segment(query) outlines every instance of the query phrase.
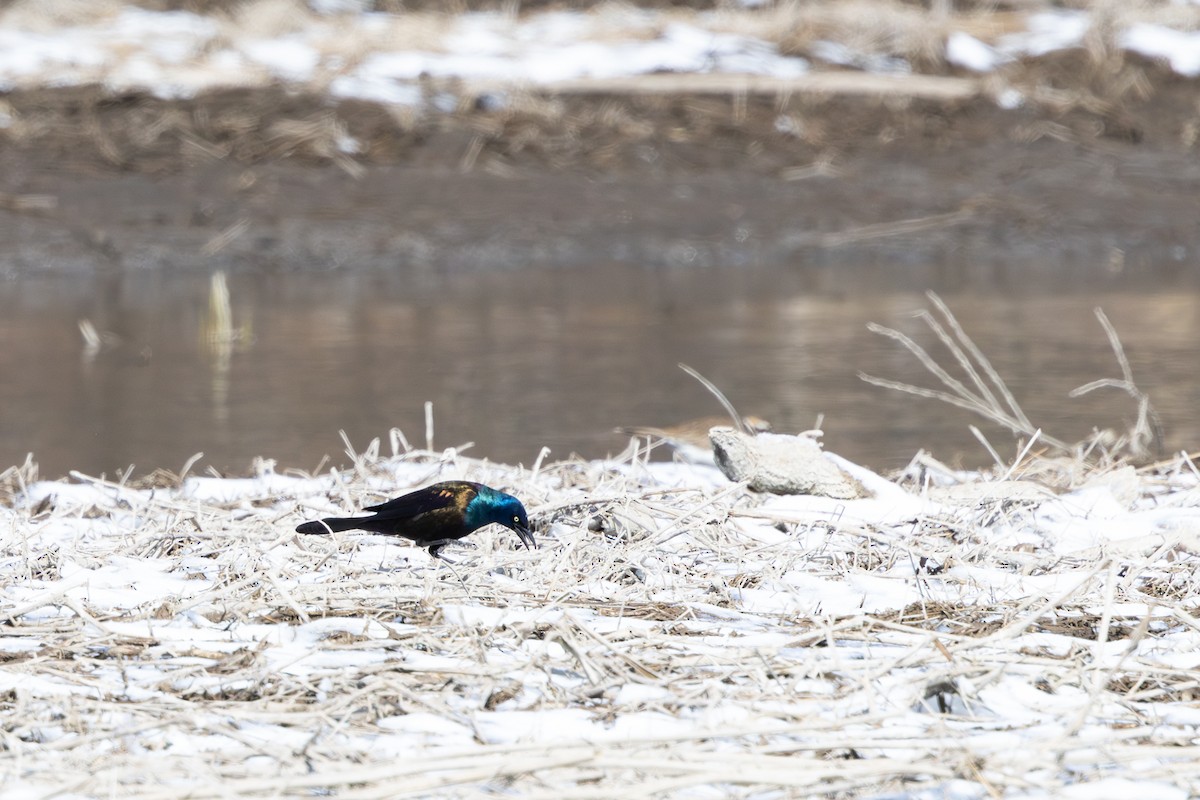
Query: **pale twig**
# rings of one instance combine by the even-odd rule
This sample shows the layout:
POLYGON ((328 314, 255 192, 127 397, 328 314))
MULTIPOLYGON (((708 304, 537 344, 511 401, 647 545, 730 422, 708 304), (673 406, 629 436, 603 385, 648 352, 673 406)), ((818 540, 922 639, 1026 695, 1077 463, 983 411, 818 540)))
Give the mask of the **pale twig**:
POLYGON ((682 527, 683 521, 693 517, 700 512, 710 507, 732 495, 745 491, 745 483, 737 483, 720 492, 702 503, 690 509, 685 513, 680 515, 674 523, 658 533, 655 544, 660 545, 686 532, 682 527))
POLYGON ((1007 481, 1012 475, 1016 469, 1024 460, 1041 434, 1041 430, 1036 430, 1025 444, 1020 453, 1000 479, 1002 481, 1007 481))
POLYGON ((1094 312, 1105 332, 1122 373, 1122 379, 1101 379, 1092 381, 1074 389, 1068 393, 1069 397, 1076 398, 1100 388, 1113 388, 1126 392, 1137 404, 1137 413, 1133 427, 1115 443, 1120 448, 1127 449, 1133 458, 1145 458, 1149 453, 1149 445, 1153 442, 1161 454, 1163 437, 1160 420, 1151 405, 1149 397, 1139 389, 1133 379, 1132 370, 1115 328, 1101 308, 1095 307, 1094 312))
MULTIPOLYGON (((1050 435, 1033 425, 1002 378, 982 351, 966 333, 946 304, 935 294, 929 291, 928 298, 945 320, 945 328, 930 312, 922 310, 918 314, 969 378, 974 388, 970 388, 952 375, 910 337, 896 330, 874 323, 867 325, 871 331, 897 341, 914 355, 925 369, 946 386, 946 390, 933 389, 859 373, 861 379, 874 385, 940 401, 970 411, 994 422, 1017 434, 1029 437, 1037 436, 1045 443, 1065 453, 1078 453, 1080 448, 1050 435)), ((1097 381, 1075 390, 1072 397, 1102 386, 1116 386, 1130 393, 1139 403, 1138 423, 1126 442, 1132 454, 1138 455, 1138 446, 1153 419, 1148 401, 1132 384, 1131 373, 1114 330, 1098 308, 1097 313, 1122 366, 1125 381, 1097 381)))
POLYGON ((960 345, 959 339, 965 338, 960 328, 954 325, 958 338, 952 338, 932 314, 922 309, 917 312, 916 317, 925 322, 958 363, 963 372, 970 378, 978 394, 974 395, 981 403, 994 408, 999 408, 999 403, 986 382, 984 382, 974 364, 960 345))
POLYGON ((965 208, 956 211, 903 220, 865 225, 839 232, 820 234, 815 241, 821 246, 830 248, 858 242, 897 236, 911 235, 939 228, 947 227, 967 222, 976 216, 976 211, 971 208, 965 208))
POLYGON ((392 428, 389 432, 389 439, 393 458, 411 452, 412 448, 402 430, 398 428, 392 428))
POLYGON ((999 454, 987 439, 981 430, 976 425, 969 425, 968 428, 972 434, 981 444, 989 454, 998 468, 1004 468, 1004 464, 999 454))
MULTIPOLYGON (((968 363, 973 359, 1000 393, 1013 415, 1027 428, 1032 425, 1003 380, 981 350, 965 332, 949 308, 936 293, 929 291, 927 296, 943 315, 954 332, 957 340, 971 357, 964 360, 968 363)), ((983 386, 982 380, 978 382, 983 386)))
POLYGON ((433 403, 427 400, 424 404, 426 451, 433 452, 434 431, 433 403))
POLYGON ((730 416, 734 427, 743 433, 748 433, 744 420, 721 390, 696 370, 685 364, 679 362, 678 367, 701 383, 721 404, 724 409, 730 416))
MULTIPOLYGON (((919 345, 909 337, 901 332, 872 322, 867 327, 872 332, 896 340, 916 357, 924 367, 950 389, 964 407, 991 409, 982 398, 975 394, 943 368, 919 345)), ((860 377, 869 382, 873 382, 881 379, 873 379, 860 373, 860 377)), ((993 417, 998 418, 1003 416, 993 410, 993 417)))

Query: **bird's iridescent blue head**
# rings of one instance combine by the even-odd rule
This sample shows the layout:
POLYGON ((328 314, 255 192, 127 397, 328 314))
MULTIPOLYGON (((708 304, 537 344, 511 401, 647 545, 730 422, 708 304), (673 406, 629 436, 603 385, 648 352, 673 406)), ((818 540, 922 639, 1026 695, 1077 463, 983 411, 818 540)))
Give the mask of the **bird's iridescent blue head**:
POLYGON ((483 486, 478 491, 477 495, 466 505, 466 522, 473 529, 491 523, 500 524, 516 532, 523 544, 528 548, 536 547, 536 543, 530 531, 526 510, 520 501, 514 496, 483 486))

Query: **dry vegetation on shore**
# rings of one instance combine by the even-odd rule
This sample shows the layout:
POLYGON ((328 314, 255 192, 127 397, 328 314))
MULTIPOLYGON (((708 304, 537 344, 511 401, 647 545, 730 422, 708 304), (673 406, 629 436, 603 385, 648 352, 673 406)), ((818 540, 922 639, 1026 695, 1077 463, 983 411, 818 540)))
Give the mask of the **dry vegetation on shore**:
MULTIPOLYGON (((73 203, 80 176, 149 175, 164 188, 158 220, 197 219, 188 204, 240 213, 216 214, 201 250, 229 269, 263 261, 252 242, 278 239, 277 216, 332 213, 303 207, 304 193, 278 191, 282 181, 327 186, 332 210, 406 203, 413 180, 464 183, 456 193, 480 197, 477 216, 499 214, 491 198, 525 187, 527 216, 537 221, 534 247, 519 237, 488 247, 390 219, 371 236, 419 243, 419 250, 453 261, 487 252, 490 264, 544 263, 546 253, 595 252, 628 230, 605 228, 604 206, 625 201, 605 187, 625 181, 667 181, 697 177, 759 222, 760 236, 748 243, 726 237, 694 247, 713 227, 670 216, 672 205, 656 195, 635 212, 656 234, 629 251, 638 263, 657 263, 676 240, 711 255, 705 262, 781 263, 820 253, 861 263, 877 257, 972 258, 1000 246, 1024 259, 1072 258, 1119 264, 1159 263, 1194 246, 1193 153, 1200 131, 1194 83, 1165 64, 1117 47, 1119 32, 1133 22, 1165 23, 1184 33, 1199 26, 1200 7, 1169 3, 1076 3, 1064 8, 1091 14, 1082 45, 1014 59, 987 73, 973 74, 945 61, 947 35, 958 31, 995 44, 1050 3, 772 3, 751 10, 732 4, 459 4, 457 11, 492 9, 515 28, 554 9, 581 9, 616 38, 656 39, 676 23, 761 39, 766 50, 806 58, 812 70, 791 76, 692 71, 564 80, 556 86, 512 85, 493 78, 426 77, 408 88, 416 103, 391 105, 354 96, 330 97, 331 82, 358 68, 375 46, 437 48, 456 17, 427 4, 374 4, 394 13, 364 39, 353 14, 318 16, 296 0, 256 0, 250 3, 144 3, 143 8, 207 13, 209 42, 198 53, 209 59, 232 44, 298 38, 303 53, 328 55, 306 79, 287 82, 243 52, 244 67, 193 96, 185 91, 198 76, 185 65, 159 64, 165 95, 129 79, 142 71, 119 69, 123 89, 103 80, 48 87, 26 74, 0 100, 0 204, 23 222, 8 233, 36 254, 78 250, 74 263, 144 261, 154 246, 138 241, 144 228, 96 203, 73 203), (559 225, 559 214, 578 207, 583 218, 559 225), (901 61, 912 74, 880 74, 901 61)), ((0 10, 0 25, 19 25, 40 36, 74 20, 100 19, 132 6, 122 2, 61 3, 16 2, 0 10)), ((289 238, 286 248, 304 262, 325 258, 322 246, 289 238)), ((377 248, 349 244, 343 262, 378 264, 377 248)), ((98 189, 124 207, 136 202, 134 182, 98 189)), ((196 226, 182 224, 155 236, 190 241, 196 226)), ((217 58, 201 68, 202 80, 221 75, 217 58)), ((455 204, 431 214, 454 214, 455 204)), ((638 189, 647 198, 661 187, 638 189)))
MULTIPOLYGON (((112 91, 103 81, 57 90, 38 85, 35 74, 16 82, 1 108, 9 118, 0 135, 19 148, 46 142, 50 151, 92 157, 111 168, 157 171, 228 158, 247 163, 286 158, 340 164, 353 171, 358 163, 397 163, 428 154, 430 140, 441 140, 469 169, 478 165, 505 175, 524 163, 597 169, 636 168, 647 146, 666 151, 664 162, 722 166, 736 154, 740 167, 779 170, 776 154, 828 156, 875 144, 960 134, 974 116, 992 117, 996 138, 1147 141, 1191 148, 1200 129, 1187 80, 1179 85, 1168 68, 1121 49, 1118 36, 1133 23, 1161 23, 1183 31, 1200 28, 1200 7, 1170 3, 1081 2, 1070 6, 1091 15, 1083 46, 1015 59, 986 74, 974 74, 946 62, 947 37, 962 32, 992 44, 1027 26, 1032 14, 1061 7, 1053 3, 911 3, 888 0, 844 2, 776 2, 749 9, 733 3, 668 3, 631 6, 601 3, 461 3, 457 11, 491 9, 521 21, 552 10, 577 9, 594 18, 598 40, 656 39, 674 24, 687 23, 709 31, 755 37, 785 55, 805 57, 815 71, 790 78, 685 72, 569 81, 541 87, 477 78, 429 78, 421 82, 426 101, 414 107, 388 107, 350 98, 331 102, 326 93, 335 78, 374 52, 443 51, 457 16, 439 4, 381 3, 344 6, 402 12, 366 27, 353 22, 356 16, 318 15, 299 0, 255 0, 249 3, 147 2, 135 5, 156 10, 188 10, 212 19, 216 32, 204 47, 206 57, 235 43, 280 40, 307 30, 321 64, 311 78, 281 90, 278 75, 259 67, 243 68, 194 98, 162 100, 143 90, 112 91), (990 111, 998 98, 1015 89, 1023 106, 995 116, 990 111), (488 99, 501 87, 506 91, 502 104, 488 99)), ((46 3, 14 2, 0 12, 0 24, 48 35, 65 26, 101 22, 133 4, 116 0, 99 3, 58 0, 46 3)))
POLYGON ((831 797, 917 796, 935 788, 957 797, 1028 797, 1134 779, 1164 796, 1200 785, 1189 700, 1194 697, 1197 467, 1187 458, 1094 474, 1067 495, 971 481, 933 493, 859 473, 876 497, 847 503, 755 496, 704 468, 626 462, 544 464, 534 472, 419 449, 381 458, 377 442, 347 471, 312 478, 276 476, 267 464, 250 480, 160 476, 123 485, 77 475, 76 483, 36 483, 31 465, 4 474, 18 505, 0 512, 3 552, 3 768, 13 792, 142 798, 297 796, 481 796, 498 791, 531 797, 594 797, 637 783, 645 796, 756 796, 771 790, 831 797), (522 495, 537 522, 541 551, 515 551, 505 535, 481 532, 452 569, 430 560, 423 550, 354 534, 331 540, 293 535, 295 522, 328 509, 353 509, 405 487, 452 475, 486 481, 522 495))

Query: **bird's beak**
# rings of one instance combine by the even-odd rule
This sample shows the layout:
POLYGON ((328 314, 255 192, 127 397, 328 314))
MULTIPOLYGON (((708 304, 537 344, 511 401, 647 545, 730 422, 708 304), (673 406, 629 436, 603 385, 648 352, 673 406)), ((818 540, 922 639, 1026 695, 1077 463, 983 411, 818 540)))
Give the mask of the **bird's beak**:
POLYGON ((518 524, 513 526, 513 530, 517 533, 521 541, 527 549, 532 549, 538 547, 531 532, 528 528, 518 524))

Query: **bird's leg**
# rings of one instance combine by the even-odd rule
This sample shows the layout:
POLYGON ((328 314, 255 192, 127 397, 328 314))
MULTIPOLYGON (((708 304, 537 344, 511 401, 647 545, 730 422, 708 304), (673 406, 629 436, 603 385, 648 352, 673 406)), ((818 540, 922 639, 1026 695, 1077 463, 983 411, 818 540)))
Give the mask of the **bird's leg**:
POLYGON ((458 540, 448 539, 430 543, 429 550, 432 557, 443 561, 451 572, 462 586, 468 598, 474 599, 466 583, 454 568, 455 562, 440 554, 440 550, 448 544, 458 540))
POLYGON ((428 543, 428 551, 433 558, 439 559, 451 564, 456 563, 441 554, 441 550, 446 546, 456 541, 456 539, 442 539, 428 543))

